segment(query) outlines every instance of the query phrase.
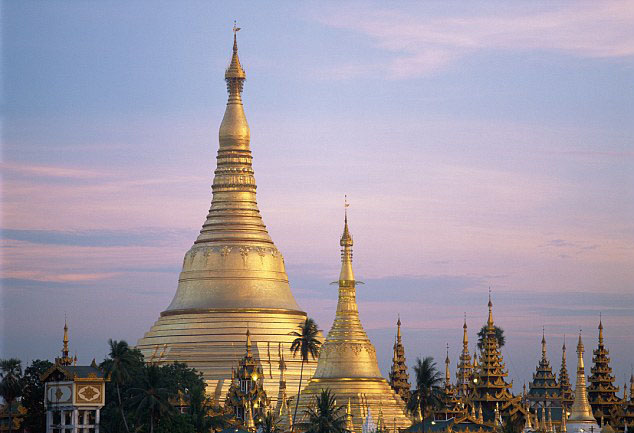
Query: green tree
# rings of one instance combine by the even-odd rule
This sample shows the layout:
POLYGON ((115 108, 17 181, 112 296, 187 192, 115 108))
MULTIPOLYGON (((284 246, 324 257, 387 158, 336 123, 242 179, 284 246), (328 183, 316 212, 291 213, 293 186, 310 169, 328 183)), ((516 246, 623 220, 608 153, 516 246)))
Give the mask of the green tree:
POLYGON ((426 357, 422 360, 418 357, 414 368, 416 379, 416 387, 407 403, 407 407, 410 412, 415 415, 420 408, 423 419, 423 433, 425 428, 424 420, 428 414, 428 410, 439 405, 438 388, 442 381, 442 375, 437 369, 433 357, 426 357))
POLYGON ((108 343, 110 347, 109 359, 106 359, 101 366, 105 374, 111 381, 114 385, 116 390, 120 415, 125 427, 126 432, 130 432, 121 395, 121 386, 125 383, 131 381, 132 377, 132 371, 136 368, 138 369, 142 364, 142 359, 139 352, 131 349, 126 341, 118 341, 109 339, 108 343))
POLYGON ((279 419, 269 410, 263 418, 260 424, 258 429, 259 433, 280 433, 282 430, 279 424, 279 419))
POLYGON ((313 405, 307 409, 303 410, 308 420, 300 424, 306 433, 350 433, 346 428, 346 415, 345 405, 337 406, 336 401, 336 396, 331 393, 330 389, 326 389, 321 391, 320 395, 316 397, 313 405))
POLYGON ((300 372, 300 378, 297 397, 296 398, 296 405, 293 417, 293 425, 291 429, 292 432, 294 428, 300 396, 303 376, 304 363, 308 361, 309 354, 314 359, 316 359, 318 355, 321 343, 317 337, 319 332, 316 322, 311 318, 307 317, 304 323, 298 325, 299 330, 289 334, 296 337, 292 343, 291 347, 291 351, 294 357, 299 352, 302 360, 300 372))
POLYGON ((46 431, 46 409, 44 403, 45 385, 40 379, 40 375, 46 372, 53 364, 47 360, 34 360, 31 365, 25 368, 22 380, 22 395, 21 404, 27 411, 24 417, 23 426, 25 431, 38 432, 42 432, 46 431))
POLYGON ((5 401, 8 407, 9 421, 9 433, 11 433, 13 428, 12 407, 15 402, 22 394, 22 386, 21 382, 22 378, 22 373, 21 360, 14 358, 7 359, 0 359, 0 395, 5 401))
MULTIPOLYGON (((499 348, 501 348, 505 345, 505 341, 504 330, 500 327, 494 325, 495 336, 497 340, 499 348)), ((479 350, 482 350, 484 346, 484 341, 487 334, 488 326, 484 324, 478 333, 478 341, 477 346, 479 350)))
POLYGON ((149 422, 149 433, 154 433, 155 426, 164 416, 172 414, 174 410, 169 401, 170 395, 170 391, 164 385, 161 368, 155 365, 146 365, 143 370, 143 376, 141 380, 140 386, 131 389, 132 398, 130 400, 131 406, 135 408, 136 418, 142 422, 147 418, 149 422))

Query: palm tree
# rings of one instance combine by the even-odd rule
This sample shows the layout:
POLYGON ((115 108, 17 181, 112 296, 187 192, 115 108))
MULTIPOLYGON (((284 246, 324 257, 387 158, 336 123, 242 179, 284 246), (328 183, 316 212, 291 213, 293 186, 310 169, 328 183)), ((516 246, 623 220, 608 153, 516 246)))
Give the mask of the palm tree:
POLYGON ((9 419, 9 433, 11 433, 13 425, 12 414, 12 406, 16 399, 21 396, 22 392, 21 379, 22 381, 22 375, 21 360, 14 358, 8 359, 0 359, 0 394, 7 404, 9 419))
POLYGON ((300 378, 296 403, 291 429, 293 431, 296 419, 303 376, 303 371, 304 363, 308 361, 308 356, 310 355, 314 361, 318 355, 321 343, 317 338, 319 331, 316 322, 311 318, 307 318, 303 324, 298 325, 299 331, 294 331, 289 334, 296 337, 292 343, 291 347, 291 351, 294 357, 299 352, 302 360, 300 372, 300 378))
MULTIPOLYGON (((497 340, 499 348, 501 348, 505 345, 505 341, 504 330, 500 327, 494 325, 495 336, 497 340)), ((487 324, 483 326, 478 333, 478 341, 477 346, 479 350, 482 350, 484 346, 484 342, 487 334, 488 328, 487 324)))
POLYGON ((416 379, 416 388, 408 401, 408 410, 415 415, 419 408, 422 414, 423 421, 422 425, 423 433, 425 428, 424 420, 427 414, 427 408, 439 404, 437 390, 442 380, 442 375, 437 369, 433 357, 426 357, 422 360, 418 357, 414 368, 416 379))
POLYGON ((137 418, 149 414, 150 420, 150 429, 149 433, 154 433, 155 420, 156 422, 163 416, 170 413, 173 409, 169 402, 169 390, 162 386, 161 380, 160 367, 153 365, 148 365, 144 367, 144 374, 142 380, 142 387, 138 388, 132 388, 133 397, 130 401, 131 405, 136 407, 136 412, 137 418))
POLYGON ((131 370, 137 361, 136 357, 129 347, 127 341, 117 341, 109 339, 108 343, 110 347, 110 359, 106 360, 102 365, 105 375, 110 377, 110 379, 116 386, 118 400, 121 416, 123 420, 126 431, 130 433, 122 402, 120 387, 131 379, 131 370))
POLYGON ((350 433, 346 428, 346 415, 345 405, 337 406, 336 401, 336 396, 331 393, 330 389, 326 389, 321 391, 320 395, 315 398, 314 405, 303 412, 307 417, 307 421, 301 424, 305 430, 305 433, 350 433))
POLYGON ((259 427, 258 431, 262 433, 279 433, 282 431, 279 425, 279 419, 269 410, 262 420, 262 422, 259 427))

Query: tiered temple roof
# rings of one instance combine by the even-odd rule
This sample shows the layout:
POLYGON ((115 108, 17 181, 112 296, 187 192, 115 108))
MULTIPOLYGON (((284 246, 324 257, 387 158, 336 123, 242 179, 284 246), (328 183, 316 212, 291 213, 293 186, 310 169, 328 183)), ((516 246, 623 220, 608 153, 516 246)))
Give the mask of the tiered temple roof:
POLYGON ((265 410, 269 403, 263 384, 264 376, 263 369, 259 361, 254 358, 252 351, 252 344, 249 330, 247 328, 246 337, 246 350, 245 354, 239 362, 237 370, 232 372, 232 381, 225 400, 225 407, 234 414, 235 418, 241 421, 248 430, 254 429, 254 422, 263 417, 265 410))
POLYGON ((629 432, 634 432, 634 373, 630 377, 630 388, 629 401, 625 392, 624 393, 624 397, 620 412, 619 411, 620 418, 620 422, 618 426, 620 430, 624 431, 626 425, 629 432))
POLYGON ((571 406, 574 399, 574 394, 571 385, 566 363, 566 354, 565 335, 564 338, 564 342, 562 346, 562 356, 561 365, 559 373, 559 381, 560 395, 562 406, 568 410, 571 406))
POLYGON ((448 420, 452 418, 457 418, 466 413, 463 402, 457 393, 457 388, 451 384, 450 366, 450 362, 448 354, 448 345, 447 347, 447 352, 445 362, 445 377, 444 386, 440 391, 441 408, 435 411, 434 416, 436 420, 448 420))
POLYGON ((496 407, 497 405, 501 411, 508 411, 515 412, 520 405, 520 397, 513 397, 510 391, 511 385, 504 380, 508 376, 499 347, 495 332, 492 309, 493 304, 489 293, 487 329, 483 347, 480 354, 480 364, 474 375, 473 393, 471 397, 472 402, 482 407, 485 421, 493 421, 496 407))
POLYGON ((404 402, 408 401, 410 394, 409 376, 407 370, 404 347, 402 343, 400 316, 397 321, 397 332, 393 348, 393 361, 391 370, 389 374, 389 383, 391 387, 401 398, 404 402))
POLYGON ((613 426, 618 423, 617 417, 615 412, 622 401, 616 395, 619 389, 613 384, 615 380, 610 365, 609 350, 604 346, 603 329, 602 321, 601 319, 598 328, 599 329, 598 346, 593 352, 593 361, 594 365, 591 369, 591 375, 588 379, 589 384, 588 389, 588 399, 592 408, 594 416, 598 420, 603 420, 613 426))
POLYGON ((554 424, 558 425, 561 418, 562 408, 560 394, 560 389, 547 357, 547 349, 545 335, 543 332, 541 344, 541 358, 529 386, 529 390, 527 397, 531 407, 540 415, 546 410, 552 425, 552 418, 555 417, 554 424))
POLYGON ((463 348, 457 366, 456 376, 457 380, 456 385, 458 395, 464 399, 469 395, 472 383, 474 367, 471 361, 471 357, 468 346, 468 335, 467 330, 466 315, 465 315, 463 327, 463 348))

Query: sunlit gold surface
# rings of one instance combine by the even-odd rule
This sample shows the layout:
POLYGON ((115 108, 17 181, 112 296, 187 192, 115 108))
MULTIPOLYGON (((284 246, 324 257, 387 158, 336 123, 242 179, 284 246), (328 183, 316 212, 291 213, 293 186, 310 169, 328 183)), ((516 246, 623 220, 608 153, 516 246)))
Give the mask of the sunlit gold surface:
POLYGON ((299 403, 298 422, 302 421, 303 410, 310 406, 322 389, 331 389, 339 402, 350 401, 352 420, 355 432, 361 432, 361 428, 369 408, 376 421, 381 412, 388 430, 393 430, 394 426, 401 429, 409 427, 411 423, 404 411, 404 404, 382 376, 378 367, 375 350, 360 322, 356 299, 356 283, 352 267, 352 248, 353 242, 349 232, 346 218, 343 235, 340 244, 342 248, 342 264, 339 282, 339 296, 335 320, 321 349, 316 371, 308 385, 302 392, 299 403))
POLYGON ((581 335, 579 335, 577 350, 578 357, 577 362, 577 375, 575 391, 575 398, 571 408, 567 427, 570 428, 575 424, 585 423, 591 425, 596 425, 596 421, 593 415, 587 396, 585 373, 583 357, 584 347, 581 339, 581 335))
MULTIPOLYGON (((241 94, 246 75, 239 61, 236 39, 234 35, 233 55, 225 74, 229 96, 226 110, 219 131, 219 145, 212 189, 213 195, 211 206, 198 238, 185 256, 176 293, 171 303, 137 345, 147 358, 155 362, 183 361, 202 372, 209 386, 207 391, 222 402, 229 386, 232 366, 241 358, 244 337, 247 327, 251 330, 254 357, 262 363, 266 377, 264 383, 265 389, 275 404, 279 383, 279 343, 286 354, 288 394, 295 395, 299 381, 300 361, 288 352, 293 338, 289 335, 307 317, 297 304, 291 292, 283 258, 271 239, 262 220, 256 201, 256 184, 253 171, 249 128, 243 109, 241 94)), ((304 367, 304 377, 313 373, 316 363, 310 360, 304 367)))

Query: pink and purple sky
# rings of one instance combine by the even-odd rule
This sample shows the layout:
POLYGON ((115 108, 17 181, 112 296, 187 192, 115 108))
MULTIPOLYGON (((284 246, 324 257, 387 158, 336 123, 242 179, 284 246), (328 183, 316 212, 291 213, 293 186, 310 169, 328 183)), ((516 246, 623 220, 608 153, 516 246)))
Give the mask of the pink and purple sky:
MULTIPOLYGON (((240 56, 247 73, 244 100, 251 133, 260 209, 274 241, 283 253, 294 294, 302 307, 327 331, 333 321, 337 292, 329 283, 338 275, 343 196, 348 193, 357 277, 367 283, 357 289, 362 320, 377 349, 381 368, 387 374, 397 313, 403 320, 407 359, 431 355, 441 362, 448 342, 453 371, 461 346, 463 312, 467 314, 473 350, 476 330, 486 321, 487 288, 492 287, 496 322, 506 330, 507 342, 503 352, 516 391, 529 379, 539 359, 542 325, 547 335, 551 362, 558 370, 564 333, 573 353, 575 335, 582 329, 587 350, 595 347, 600 312, 618 386, 622 386, 634 360, 634 16, 632 1, 597 2, 345 2, 275 2, 264 8, 257 2, 141 2, 27 1, 2 3, 3 110, 2 151, 3 183, 2 356, 52 359, 60 349, 64 315, 68 315, 72 346, 82 362, 104 358, 108 337, 136 343, 174 296, 182 257, 195 238, 209 207, 218 131, 227 98, 222 75, 230 57, 233 19, 238 19, 240 56)), ((574 356, 569 354, 568 368, 574 371, 574 356)))

